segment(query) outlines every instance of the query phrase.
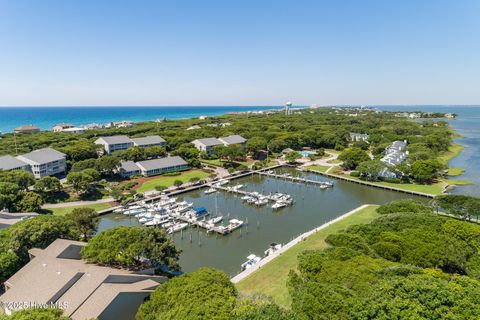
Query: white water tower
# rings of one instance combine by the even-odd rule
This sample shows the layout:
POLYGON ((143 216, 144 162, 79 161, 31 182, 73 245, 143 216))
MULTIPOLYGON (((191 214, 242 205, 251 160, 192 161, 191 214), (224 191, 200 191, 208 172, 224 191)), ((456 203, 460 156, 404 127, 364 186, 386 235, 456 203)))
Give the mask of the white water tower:
POLYGON ((284 107, 285 114, 287 117, 290 113, 290 108, 292 107, 292 103, 291 102, 287 102, 284 107))

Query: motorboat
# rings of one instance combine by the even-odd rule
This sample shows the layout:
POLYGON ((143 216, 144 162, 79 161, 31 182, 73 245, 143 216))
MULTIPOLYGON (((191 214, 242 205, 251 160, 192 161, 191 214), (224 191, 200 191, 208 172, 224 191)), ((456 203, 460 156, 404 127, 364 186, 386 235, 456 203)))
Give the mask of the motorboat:
POLYGON ((252 267, 253 266, 261 260, 261 258, 253 254, 249 254, 251 255, 247 256, 247 261, 242 264, 241 267, 242 270, 246 270, 252 267))
POLYGON ((167 229, 167 233, 171 234, 172 233, 180 231, 188 227, 188 223, 177 223, 167 229))
POLYGON ((277 201, 279 202, 275 202, 272 206, 272 209, 279 209, 287 206, 288 205, 287 203, 282 201, 277 201))
POLYGON ((203 193, 208 194, 209 194, 217 192, 217 189, 216 189, 212 187, 208 189, 203 193))
POLYGON ((271 243, 268 249, 264 251, 265 256, 268 256, 272 254, 282 248, 283 246, 282 244, 272 243, 271 243))
POLYGON ((214 225, 222 221, 223 220, 223 216, 219 216, 215 217, 207 221, 208 224, 214 225))
POLYGON ((256 206, 257 205, 260 206, 268 204, 268 199, 266 198, 260 198, 254 202, 256 206))

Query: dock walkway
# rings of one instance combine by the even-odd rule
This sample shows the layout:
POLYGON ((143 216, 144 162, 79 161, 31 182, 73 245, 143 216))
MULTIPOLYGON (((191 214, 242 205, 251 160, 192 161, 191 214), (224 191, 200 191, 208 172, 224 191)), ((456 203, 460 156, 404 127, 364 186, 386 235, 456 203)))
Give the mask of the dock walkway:
POLYGON ((333 187, 333 183, 315 180, 303 178, 298 177, 288 176, 260 171, 256 172, 260 175, 263 175, 280 179, 282 179, 293 182, 301 182, 309 184, 314 184, 327 187, 333 187))

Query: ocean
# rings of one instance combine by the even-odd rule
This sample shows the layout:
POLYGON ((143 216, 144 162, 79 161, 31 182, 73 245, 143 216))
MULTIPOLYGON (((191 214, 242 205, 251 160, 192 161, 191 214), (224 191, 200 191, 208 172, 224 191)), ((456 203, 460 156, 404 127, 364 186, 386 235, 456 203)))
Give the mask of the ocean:
POLYGON ((203 115, 210 116, 220 115, 231 112, 253 111, 273 109, 281 107, 265 106, 217 106, 213 107, 209 106, 205 107, 146 107, 142 106, 134 107, 128 107, 111 106, 107 107, 0 107, 0 132, 6 133, 11 132, 18 126, 31 124, 36 126, 43 130, 49 130, 55 125, 59 123, 70 123, 74 125, 79 126, 91 123, 98 123, 102 124, 117 121, 127 120, 136 122, 141 121, 153 121, 159 118, 165 117, 169 119, 191 118, 198 117, 203 115))

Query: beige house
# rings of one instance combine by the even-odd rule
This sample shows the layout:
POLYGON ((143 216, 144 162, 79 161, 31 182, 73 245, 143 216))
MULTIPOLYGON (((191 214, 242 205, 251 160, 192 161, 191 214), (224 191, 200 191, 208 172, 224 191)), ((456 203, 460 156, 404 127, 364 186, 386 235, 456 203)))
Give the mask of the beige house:
POLYGON ((58 124, 53 127, 52 126, 52 131, 55 132, 61 132, 65 130, 66 129, 75 127, 72 125, 74 124, 62 123, 60 124, 58 124))
POLYGON ((0 298, 0 304, 6 314, 10 314, 14 311, 30 307, 41 306, 54 306, 63 309, 65 315, 74 320, 95 319, 103 320, 134 319, 139 306, 159 284, 167 281, 166 277, 156 276, 151 272, 134 272, 89 264, 80 259, 80 250, 86 243, 75 241, 58 239, 45 249, 31 249, 29 252, 31 256, 31 261, 5 282, 6 291, 0 298))

